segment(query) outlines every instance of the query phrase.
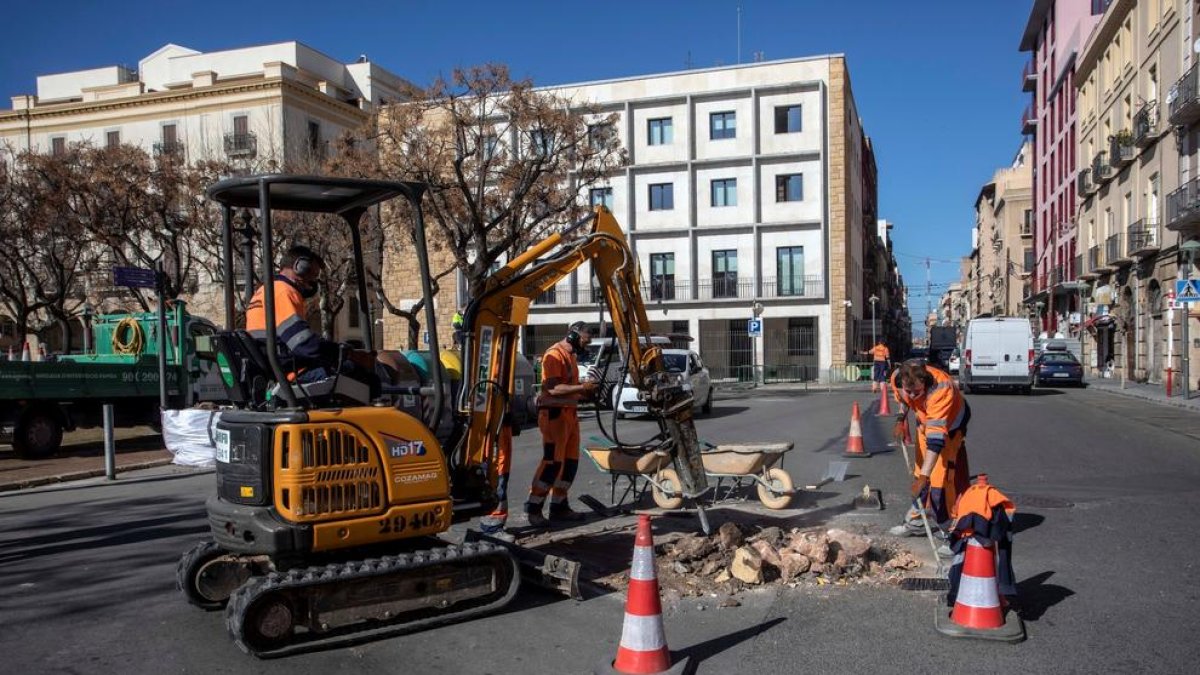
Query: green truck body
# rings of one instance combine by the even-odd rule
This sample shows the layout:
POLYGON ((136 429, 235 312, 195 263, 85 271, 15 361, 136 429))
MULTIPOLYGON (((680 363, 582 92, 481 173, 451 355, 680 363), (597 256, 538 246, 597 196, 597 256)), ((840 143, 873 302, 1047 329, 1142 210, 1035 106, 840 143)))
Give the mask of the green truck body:
MULTIPOLYGON (((92 353, 60 355, 46 361, 0 361, 0 431, 21 455, 33 458, 57 451, 64 430, 102 425, 102 405, 113 404, 116 426, 158 425, 159 419, 158 320, 156 312, 97 316, 92 322, 92 353), (141 344, 136 353, 116 353, 114 346, 118 341, 131 342, 133 330, 127 320, 133 319, 141 329, 141 344)), ((166 378, 169 407, 187 407, 204 398, 209 362, 197 358, 197 345, 204 349, 207 337, 217 329, 207 320, 188 314, 182 301, 167 312, 166 378)))

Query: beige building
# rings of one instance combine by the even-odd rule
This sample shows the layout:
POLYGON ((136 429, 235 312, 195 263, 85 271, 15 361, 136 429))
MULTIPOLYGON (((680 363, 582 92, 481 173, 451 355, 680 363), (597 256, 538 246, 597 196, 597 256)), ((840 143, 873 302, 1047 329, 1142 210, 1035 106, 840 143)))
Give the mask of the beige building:
MULTIPOLYGON (((1166 300, 1180 270, 1179 244, 1200 233, 1191 202, 1177 198, 1194 184, 1196 131, 1188 126, 1199 116, 1191 30, 1187 15, 1193 3, 1182 0, 1117 0, 1109 4, 1077 58, 1079 135, 1076 148, 1082 169, 1078 176, 1080 253, 1075 262, 1084 310, 1084 364, 1092 374, 1162 383, 1167 365, 1180 369, 1180 313, 1169 313, 1166 300), (1173 331, 1174 359, 1168 360, 1168 333, 1173 331)), ((1200 354, 1193 348, 1193 364, 1200 354)))
POLYGON ((1032 267, 1032 231, 1033 217, 1031 183, 1031 144, 1026 142, 1019 151, 1011 166, 997 170, 990 181, 982 187, 975 203, 977 234, 972 259, 971 278, 962 280, 970 297, 971 315, 1014 316, 1025 313, 1022 301, 1026 294, 1025 285, 1032 267))
MULTIPOLYGON (((0 111, 0 153, 8 158, 27 149, 47 153, 63 153, 70 143, 86 141, 98 146, 134 143, 155 156, 170 153, 192 162, 205 159, 225 159, 247 171, 277 171, 310 158, 323 156, 332 138, 362 125, 379 105, 400 99, 402 79, 362 57, 355 63, 343 64, 297 41, 204 53, 170 43, 140 60, 136 70, 120 66, 37 76, 37 93, 12 97, 12 110, 0 111)), ((223 300, 212 278, 198 278, 193 282, 192 311, 220 323, 224 316, 223 300)), ((361 335, 357 314, 352 308, 339 314, 338 336, 346 340, 361 335)), ((92 297, 112 291, 103 287, 91 289, 92 297)), ((107 270, 96 276, 98 285, 106 284, 107 270)))

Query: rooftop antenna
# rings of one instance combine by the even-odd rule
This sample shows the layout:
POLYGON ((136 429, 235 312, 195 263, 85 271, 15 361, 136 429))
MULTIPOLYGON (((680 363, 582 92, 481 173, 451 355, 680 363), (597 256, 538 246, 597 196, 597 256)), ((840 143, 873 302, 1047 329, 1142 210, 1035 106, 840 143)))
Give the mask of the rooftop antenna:
POLYGON ((741 26, 742 12, 742 5, 740 1, 737 5, 737 64, 741 65, 741 52, 742 30, 741 26))

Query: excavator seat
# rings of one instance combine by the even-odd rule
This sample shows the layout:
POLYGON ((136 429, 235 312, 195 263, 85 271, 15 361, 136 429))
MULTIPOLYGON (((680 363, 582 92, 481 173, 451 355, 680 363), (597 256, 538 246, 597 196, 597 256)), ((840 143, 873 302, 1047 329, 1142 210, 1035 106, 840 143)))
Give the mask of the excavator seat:
MULTIPOLYGON (((243 330, 216 333, 212 338, 223 382, 230 400, 256 408, 280 401, 280 385, 276 382, 271 370, 264 343, 243 330)), ((368 384, 344 375, 336 374, 317 381, 291 384, 299 403, 317 406, 339 403, 365 405, 370 403, 370 388, 368 384)), ((281 369, 289 372, 295 369, 295 359, 281 358, 281 369)))

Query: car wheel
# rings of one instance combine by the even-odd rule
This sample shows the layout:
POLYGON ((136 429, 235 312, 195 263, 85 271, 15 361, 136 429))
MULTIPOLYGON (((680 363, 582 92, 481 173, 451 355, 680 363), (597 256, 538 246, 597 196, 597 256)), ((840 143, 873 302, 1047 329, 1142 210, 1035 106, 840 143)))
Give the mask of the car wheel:
POLYGON ((702 413, 706 415, 711 415, 713 408, 713 392, 711 387, 710 387, 706 401, 702 407, 702 413))
POLYGON ((36 407, 28 410, 19 419, 13 432, 12 447, 22 459, 39 459, 57 452, 61 446, 63 427, 56 412, 46 407, 36 407))

